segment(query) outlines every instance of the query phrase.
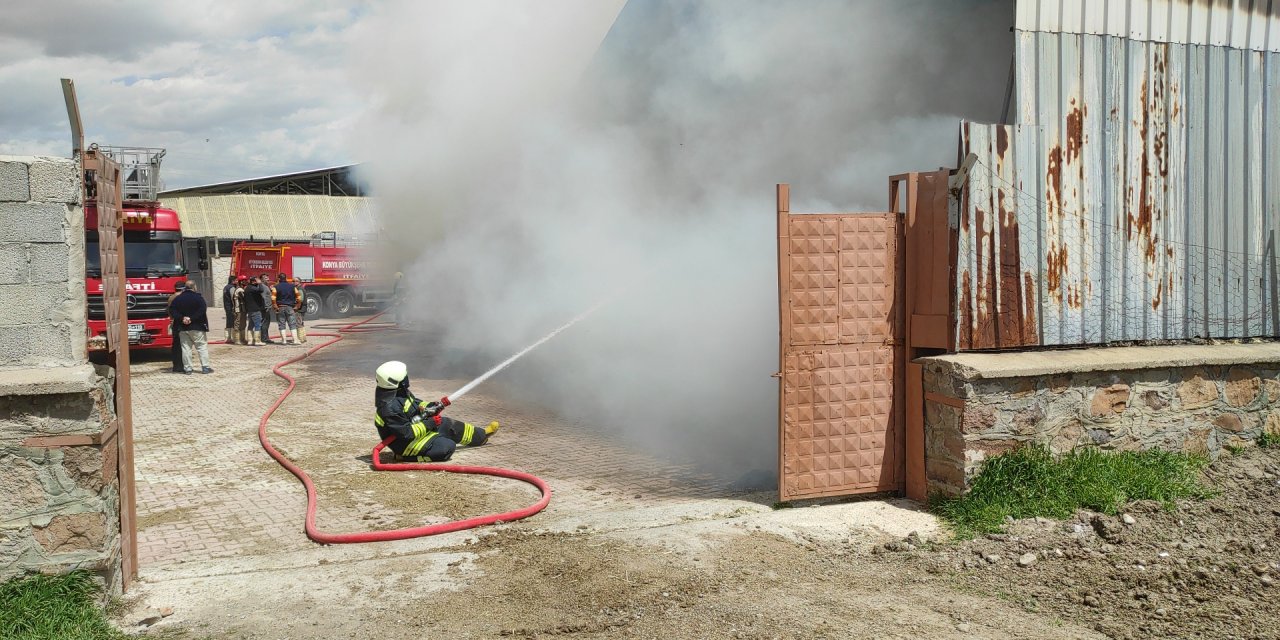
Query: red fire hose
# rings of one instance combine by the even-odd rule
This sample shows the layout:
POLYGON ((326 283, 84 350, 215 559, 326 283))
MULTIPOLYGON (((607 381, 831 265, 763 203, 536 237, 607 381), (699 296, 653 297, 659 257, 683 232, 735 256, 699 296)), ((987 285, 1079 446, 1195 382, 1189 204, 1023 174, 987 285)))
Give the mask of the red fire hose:
POLYGON ((551 497, 551 490, 545 481, 529 473, 493 467, 413 463, 383 464, 380 459, 381 450, 393 439, 388 437, 372 449, 372 466, 375 471, 411 471, 416 470, 485 475, 514 479, 534 485, 541 493, 541 498, 534 504, 514 511, 480 516, 431 525, 390 530, 348 533, 328 533, 318 530, 315 525, 317 501, 315 486, 307 473, 274 448, 267 437, 266 430, 269 419, 296 387, 296 380, 281 369, 304 359, 310 355, 343 339, 342 334, 375 331, 381 329, 362 326, 382 315, 378 314, 364 320, 341 327, 337 333, 310 333, 313 336, 333 338, 274 366, 273 372, 288 382, 288 386, 275 402, 263 415, 259 424, 259 439, 266 452, 301 481, 307 491, 307 507, 305 521, 305 532, 312 541, 324 544, 358 543, 406 539, 440 534, 473 528, 485 525, 522 519, 538 513, 548 505, 551 497))

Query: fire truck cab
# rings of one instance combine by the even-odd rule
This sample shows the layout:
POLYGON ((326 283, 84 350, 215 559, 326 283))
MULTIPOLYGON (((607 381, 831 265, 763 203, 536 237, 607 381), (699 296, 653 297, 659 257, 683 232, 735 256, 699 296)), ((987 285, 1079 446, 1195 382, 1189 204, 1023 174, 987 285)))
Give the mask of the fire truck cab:
MULTIPOLYGON (((158 169, 165 149, 130 147, 97 147, 120 164, 124 178, 122 188, 122 215, 124 219, 124 259, 129 341, 131 348, 169 348, 173 341, 167 310, 168 298, 187 277, 179 218, 174 210, 162 207, 156 199, 159 187, 158 169)), ((88 346, 91 351, 107 349, 107 338, 96 199, 89 197, 84 204, 85 218, 86 280, 88 332, 88 346)))

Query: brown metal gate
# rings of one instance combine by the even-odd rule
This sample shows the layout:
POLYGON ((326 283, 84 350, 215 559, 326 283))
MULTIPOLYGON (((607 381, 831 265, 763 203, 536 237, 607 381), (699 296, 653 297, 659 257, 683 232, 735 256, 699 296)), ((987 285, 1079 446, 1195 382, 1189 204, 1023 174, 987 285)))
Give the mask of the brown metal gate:
POLYGON ((778 236, 781 350, 780 445, 780 496, 782 500, 902 490, 904 477, 902 424, 903 405, 894 394, 903 371, 901 340, 902 316, 899 292, 903 273, 899 250, 902 228, 898 213, 828 214, 790 214, 789 185, 778 185, 778 236))
POLYGON ((85 179, 86 201, 93 201, 97 212, 103 294, 107 328, 109 363, 115 368, 114 388, 117 429, 116 433, 120 512, 122 569, 122 587, 127 590, 137 571, 136 510, 132 426, 130 371, 123 223, 121 212, 121 171, 118 164, 95 149, 89 149, 82 156, 85 179))

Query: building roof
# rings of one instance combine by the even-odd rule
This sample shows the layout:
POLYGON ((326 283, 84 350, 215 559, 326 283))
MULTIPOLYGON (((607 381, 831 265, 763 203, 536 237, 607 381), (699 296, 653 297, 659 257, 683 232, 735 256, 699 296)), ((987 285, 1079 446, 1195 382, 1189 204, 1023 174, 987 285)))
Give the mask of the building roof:
POLYGON ((299 172, 267 176, 188 187, 163 191, 159 195, 163 200, 175 196, 237 194, 316 195, 327 196, 367 196, 367 188, 357 177, 359 164, 348 164, 299 172))
POLYGON ((191 237, 213 236, 233 240, 301 240, 310 238, 312 234, 331 231, 341 234, 367 232, 375 226, 372 199, 365 197, 335 197, 320 195, 275 195, 243 194, 166 196, 162 194, 162 203, 178 212, 184 236, 191 237))

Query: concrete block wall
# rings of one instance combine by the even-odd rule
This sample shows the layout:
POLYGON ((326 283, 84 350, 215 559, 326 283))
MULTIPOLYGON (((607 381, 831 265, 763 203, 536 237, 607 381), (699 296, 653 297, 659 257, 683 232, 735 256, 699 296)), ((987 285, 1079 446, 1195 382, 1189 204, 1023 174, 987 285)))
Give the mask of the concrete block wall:
POLYGON ((86 361, 83 211, 80 202, 80 170, 77 162, 62 158, 0 156, 0 368, 60 366, 86 361))
POLYGON ((84 220, 80 199, 81 171, 77 161, 60 158, 0 156, 0 582, 28 571, 60 572, 84 568, 98 573, 108 593, 120 592, 121 537, 113 388, 109 369, 95 367, 87 363, 84 220))
POLYGON ((1078 350, 1031 354, 967 354, 924 359, 926 475, 931 492, 957 493, 965 490, 985 459, 1027 443, 1042 444, 1059 454, 1083 446, 1114 450, 1165 449, 1217 457, 1226 446, 1248 446, 1263 433, 1280 434, 1280 344, 1238 344, 1078 350))

